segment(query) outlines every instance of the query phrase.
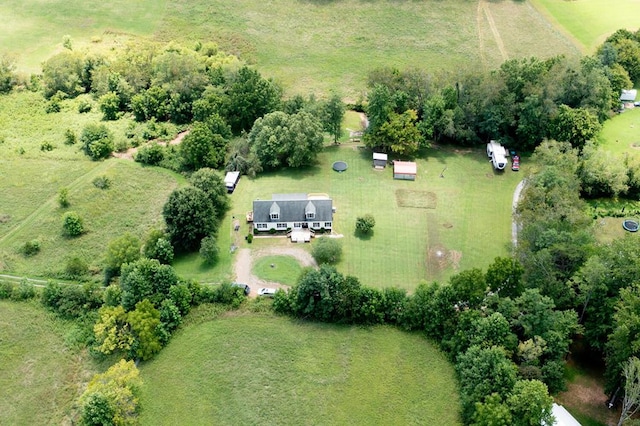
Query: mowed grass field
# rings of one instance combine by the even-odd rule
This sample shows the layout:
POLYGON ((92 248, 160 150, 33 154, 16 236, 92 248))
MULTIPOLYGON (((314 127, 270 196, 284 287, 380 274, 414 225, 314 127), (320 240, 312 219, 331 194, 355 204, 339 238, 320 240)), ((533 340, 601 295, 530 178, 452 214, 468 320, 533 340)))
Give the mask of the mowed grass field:
POLYGON ((417 334, 408 334, 390 327, 359 328, 300 322, 268 314, 234 314, 189 327, 176 335, 171 342, 155 359, 140 368, 143 381, 141 425, 276 424, 280 425, 361 424, 410 425, 415 424, 460 425, 458 392, 453 368, 433 345, 417 334))
POLYGON ((62 45, 63 35, 70 35, 77 50, 89 44, 98 49, 101 42, 110 48, 113 37, 126 33, 162 41, 178 40, 191 44, 196 40, 215 41, 226 51, 256 65, 264 75, 273 77, 283 85, 287 93, 327 93, 333 89, 354 100, 364 93, 368 72, 383 65, 404 68, 412 66, 433 71, 483 67, 494 69, 507 58, 535 55, 545 57, 560 54, 575 55, 578 51, 568 39, 526 2, 508 0, 499 2, 470 2, 465 0, 408 2, 386 1, 381 2, 304 0, 292 2, 287 0, 239 0, 231 3, 221 0, 187 0, 176 2, 161 0, 144 0, 133 4, 117 0, 96 6, 79 0, 42 2, 35 0, 20 2, 11 0, 0 5, 0 16, 6 17, 0 25, 0 46, 17 57, 21 70, 36 72, 43 61, 62 45))
MULTIPOLYGON (((358 277, 363 284, 379 288, 395 286, 412 290, 423 280, 445 280, 455 272, 474 267, 486 268, 496 256, 507 256, 511 247, 511 205, 514 189, 527 171, 526 161, 519 173, 507 170, 503 173, 494 173, 483 149, 459 150, 443 147, 428 150, 417 160, 418 174, 416 181, 394 180, 391 165, 381 172, 372 168, 371 151, 355 143, 330 146, 320 155, 316 166, 300 170, 287 170, 274 173, 264 173, 253 179, 242 177, 236 190, 231 196, 232 209, 221 227, 221 239, 225 231, 240 247, 259 248, 272 244, 269 239, 256 239, 249 245, 242 237, 251 229, 244 219, 254 199, 270 199, 273 193, 326 193, 335 201, 334 232, 342 236, 343 259, 337 266, 341 272, 358 277), (372 236, 363 238, 355 233, 356 218, 368 213, 375 215, 376 223, 372 236), (333 172, 331 164, 339 159, 348 162, 348 170, 342 173, 333 172), (241 230, 236 234, 232 229, 233 215, 241 221, 241 230)), ((312 243, 298 246, 309 249, 312 243)))
POLYGON ((534 0, 530 2, 556 25, 563 27, 568 34, 577 42, 581 49, 590 54, 612 33, 617 29, 624 28, 634 31, 638 29, 640 24, 637 18, 640 14, 640 3, 636 0, 583 0, 577 1, 555 0, 534 0))
POLYGON ((0 424, 6 425, 69 424, 69 415, 74 401, 83 392, 82 383, 88 381, 98 368, 85 354, 70 349, 65 343, 71 330, 68 325, 55 318, 35 303, 21 303, 0 301, 0 424))

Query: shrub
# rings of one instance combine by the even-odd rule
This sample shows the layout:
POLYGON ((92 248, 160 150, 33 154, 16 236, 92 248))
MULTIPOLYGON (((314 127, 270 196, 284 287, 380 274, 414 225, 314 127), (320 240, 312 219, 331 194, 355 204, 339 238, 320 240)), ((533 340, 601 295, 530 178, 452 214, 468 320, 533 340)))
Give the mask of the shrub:
POLYGON ((26 278, 23 278, 18 286, 13 286, 11 294, 11 300, 21 301, 31 299, 35 297, 36 295, 35 287, 28 282, 26 278))
POLYGON ((251 233, 250 232, 247 236, 247 242, 251 244, 253 240, 253 234, 251 233))
POLYGON ((75 133, 72 129, 66 129, 64 135, 64 143, 67 145, 74 145, 77 141, 77 137, 75 133))
POLYGON ((370 213, 356 219, 356 231, 365 234, 369 234, 373 229, 375 225, 375 219, 370 213))
POLYGON ((28 257, 32 256, 36 254, 40 251, 40 242, 36 239, 24 243, 24 244, 21 248, 21 250, 20 250, 23 255, 28 257))
POLYGON ((143 252, 144 256, 150 259, 155 259, 164 264, 170 264, 174 257, 174 250, 167 236, 163 231, 157 230, 152 230, 144 243, 143 252))
POLYGON ((88 274, 88 266, 86 262, 78 257, 73 257, 68 259, 65 266, 65 274, 67 278, 72 279, 76 279, 84 276, 88 274))
POLYGON ((11 297, 13 290, 13 284, 10 284, 12 283, 6 281, 2 281, 1 283, 0 281, 0 300, 4 299, 8 299, 11 297))
POLYGON ((219 257, 219 250, 216 238, 212 236, 209 236, 202 239, 200 248, 199 252, 201 257, 203 257, 206 263, 212 265, 216 263, 219 257))
POLYGON ((75 212, 71 211, 66 213, 63 217, 63 234, 69 237, 75 237, 81 235, 84 231, 84 227, 82 218, 75 212))
POLYGON ((47 114, 60 112, 61 108, 59 100, 53 98, 49 101, 48 101, 45 107, 45 111, 47 114))
POLYGON ((120 99, 118 95, 114 92, 109 92, 99 97, 99 103, 100 109, 103 114, 103 120, 117 120, 118 118, 120 107, 120 99))
POLYGON ((92 106, 90 102, 86 100, 81 100, 78 105, 78 112, 81 113, 81 114, 90 112, 92 108, 92 106))
POLYGON ((112 134, 104 124, 89 124, 84 128, 80 139, 85 153, 94 160, 96 160, 108 157, 114 149, 114 142, 112 134))
POLYGON ((94 178, 92 182, 95 187, 101 189, 106 190, 104 189, 109 189, 111 185, 111 181, 107 176, 103 175, 95 178, 94 178))
POLYGON ((342 245, 340 241, 332 238, 323 237, 318 239, 314 244, 312 248, 312 255, 318 264, 334 264, 340 261, 342 253, 342 245))
POLYGON ((68 196, 68 188, 64 187, 60 189, 58 193, 58 201, 59 205, 61 208, 65 208, 69 207, 70 204, 68 196))
POLYGON ((42 142, 40 146, 40 150, 44 152, 45 151, 51 151, 54 149, 54 145, 50 142, 48 141, 44 141, 46 142, 42 142))
POLYGON ((164 158, 164 149, 160 144, 153 143, 153 144, 142 147, 138 150, 135 156, 135 161, 143 164, 152 165, 158 165, 164 158))

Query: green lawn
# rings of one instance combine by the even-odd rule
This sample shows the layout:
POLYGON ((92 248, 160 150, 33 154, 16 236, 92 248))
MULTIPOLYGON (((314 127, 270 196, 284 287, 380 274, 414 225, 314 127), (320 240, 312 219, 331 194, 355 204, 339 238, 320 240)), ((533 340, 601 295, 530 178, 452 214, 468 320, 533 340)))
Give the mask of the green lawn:
POLYGON ((143 425, 277 424, 282 425, 307 424, 381 424, 390 425, 435 424, 446 426, 459 424, 459 399, 453 370, 442 354, 421 336, 402 332, 390 327, 360 328, 298 322, 274 315, 240 314, 194 325, 178 333, 155 359, 141 367, 141 376, 144 381, 141 403, 144 408, 141 419, 143 425))
POLYGON ((254 262, 252 270, 253 274, 263 280, 279 283, 290 286, 296 283, 299 276, 302 271, 302 268, 297 260, 290 256, 267 256, 260 258, 254 262))
POLYGON ((638 30, 639 24, 637 17, 640 13, 640 3, 636 0, 583 0, 577 1, 555 0, 532 0, 532 4, 553 22, 560 26, 577 41, 582 49, 591 54, 611 33, 620 28, 626 28, 633 31, 638 30))
MULTIPOLYGON (((429 150, 418 161, 418 176, 415 182, 393 180, 391 166, 380 172, 371 167, 371 151, 354 144, 326 147, 317 166, 299 170, 287 170, 275 173, 265 173, 254 179, 242 177, 237 189, 231 196, 233 206, 221 229, 231 229, 231 215, 241 218, 242 228, 240 235, 245 235, 249 228, 244 222, 244 214, 250 210, 254 199, 270 198, 273 193, 325 193, 333 198, 336 211, 334 218, 334 232, 343 236, 343 259, 337 266, 341 272, 358 277, 363 284, 379 288, 395 286, 412 290, 423 280, 446 280, 452 273, 473 267, 486 268, 495 257, 509 254, 511 239, 511 203, 514 189, 526 172, 527 164, 523 163, 521 172, 494 173, 482 149, 468 150, 455 150, 445 147, 429 150), (371 238, 361 238, 354 233, 356 217, 368 213, 374 214, 376 224, 371 238), (343 173, 334 172, 330 166, 336 159, 348 162, 348 170, 343 173), (445 167, 444 178, 439 176, 445 167)), ((257 248, 269 244, 269 240, 258 239, 250 246, 243 239, 239 239, 240 246, 257 248)))
POLYGON ((186 0, 178 2, 159 0, 144 0, 131 3, 117 0, 97 5, 75 0, 67 1, 9 0, 0 5, 0 15, 5 18, 0 25, 0 45, 17 57, 20 70, 38 72, 40 63, 61 47, 63 36, 70 35, 77 50, 90 45, 98 49, 107 49, 130 37, 142 36, 161 41, 177 40, 190 44, 196 40, 215 41, 224 49, 257 66, 260 71, 282 83, 288 93, 328 92, 334 89, 353 99, 362 96, 368 71, 381 66, 418 67, 434 71, 482 66, 495 69, 504 59, 534 55, 544 57, 559 54, 576 55, 577 49, 525 1, 487 2, 482 10, 477 3, 464 0, 408 2, 381 2, 305 0, 293 3, 286 0, 259 1, 255 0, 239 0, 231 3, 223 0, 186 0))
POLYGON ((638 131, 640 128, 640 108, 634 108, 616 116, 605 122, 602 130, 598 137, 598 144, 605 150, 621 156, 640 156, 640 135, 638 131))
POLYGON ((68 324, 56 319, 35 303, 0 302, 0 424, 13 425, 70 424, 71 413, 75 400, 83 391, 82 384, 90 379, 97 369, 85 354, 70 349, 64 344, 72 330, 68 324))

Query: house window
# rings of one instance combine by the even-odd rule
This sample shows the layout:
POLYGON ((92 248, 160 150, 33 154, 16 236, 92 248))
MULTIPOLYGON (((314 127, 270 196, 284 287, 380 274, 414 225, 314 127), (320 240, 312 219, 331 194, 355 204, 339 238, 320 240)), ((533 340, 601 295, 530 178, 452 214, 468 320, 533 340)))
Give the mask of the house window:
POLYGON ((294 224, 294 228, 302 228, 302 223, 300 222, 295 222, 294 224))
POLYGON ((287 223, 278 223, 277 225, 277 229, 286 229, 287 227, 287 223))
POLYGON ((331 228, 332 224, 332 222, 325 222, 324 227, 327 228, 331 228))
POLYGON ((306 219, 314 219, 315 217, 315 213, 313 212, 307 212, 306 215, 306 219))
POLYGON ((314 222, 313 224, 313 228, 318 228, 320 227, 320 223, 318 222, 314 222))
POLYGON ((271 213, 270 217, 272 221, 273 220, 278 220, 279 218, 279 213, 271 213))
POLYGON ((259 223, 257 224, 256 225, 257 229, 265 229, 267 228, 267 224, 263 223, 259 223))

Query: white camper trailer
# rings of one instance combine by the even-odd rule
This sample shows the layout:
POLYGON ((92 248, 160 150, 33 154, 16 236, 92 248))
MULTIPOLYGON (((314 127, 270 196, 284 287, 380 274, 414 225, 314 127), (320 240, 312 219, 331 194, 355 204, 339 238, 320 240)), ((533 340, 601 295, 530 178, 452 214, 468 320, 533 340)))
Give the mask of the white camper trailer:
POLYGON ((233 193, 238 182, 240 177, 240 173, 239 171, 236 171, 232 172, 228 172, 225 177, 224 182, 228 193, 233 193))
POLYGON ((493 140, 487 144, 487 155, 490 159, 493 165, 494 169, 499 170, 504 170, 507 164, 507 158, 506 160, 507 153, 506 149, 498 142, 493 140))

